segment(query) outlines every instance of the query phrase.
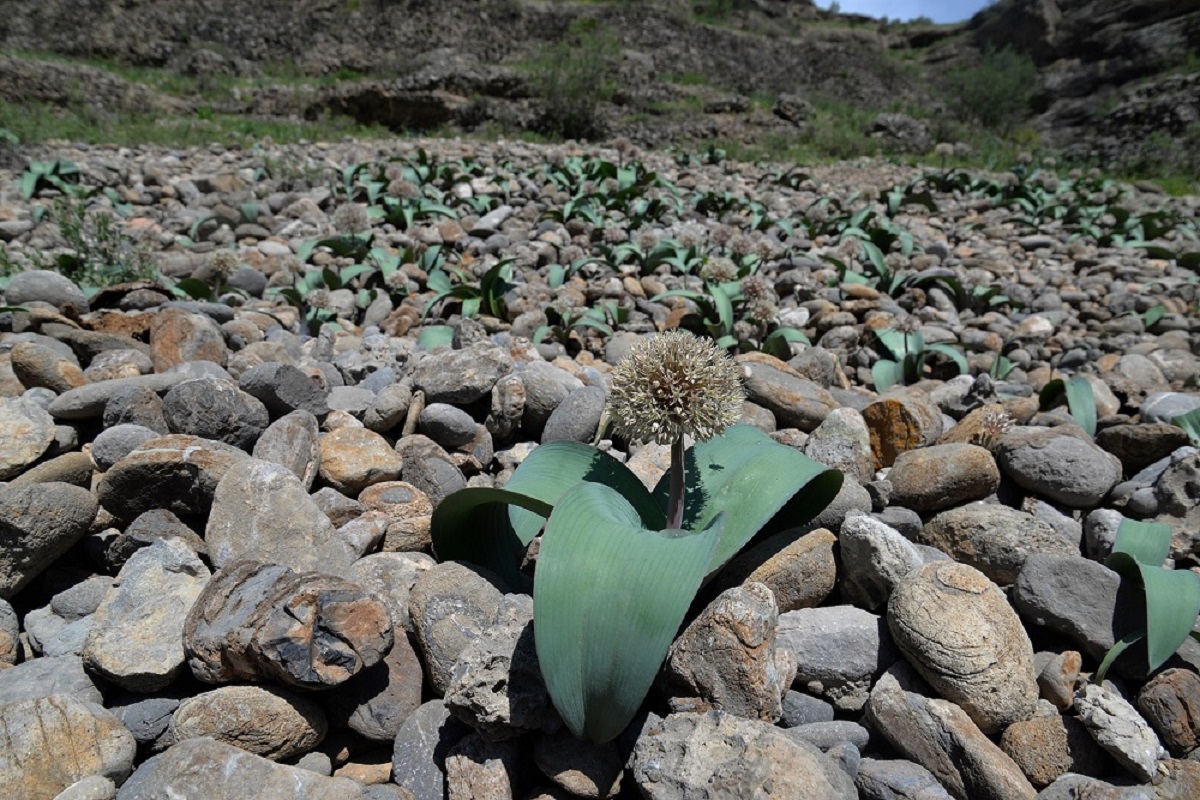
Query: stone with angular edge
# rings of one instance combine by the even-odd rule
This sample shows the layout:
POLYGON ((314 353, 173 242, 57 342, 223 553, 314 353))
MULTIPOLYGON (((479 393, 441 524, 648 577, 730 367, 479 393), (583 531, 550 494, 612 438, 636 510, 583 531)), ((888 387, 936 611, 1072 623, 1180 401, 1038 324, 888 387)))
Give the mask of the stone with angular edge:
POLYGON ((682 800, 686 798, 753 797, 760 795, 764 786, 771 786, 771 795, 809 800, 857 800, 858 795, 850 777, 816 748, 793 741, 783 732, 768 723, 743 719, 717 710, 706 713, 675 713, 645 728, 634 746, 630 764, 631 777, 643 795, 650 800, 682 800))
POLYGON ((929 690, 907 664, 899 661, 872 688, 866 708, 866 717, 872 728, 882 734, 901 754, 929 770, 957 800, 1033 800, 1037 792, 1012 759, 982 733, 961 708, 949 701, 930 698, 923 693, 929 690))
POLYGON ((713 591, 722 591, 735 585, 745 585, 755 582, 765 585, 773 594, 780 613, 818 606, 828 597, 836 583, 838 569, 833 551, 838 539, 828 529, 819 528, 797 538, 782 534, 771 538, 741 553, 722 569, 712 585, 713 591))
POLYGON ((849 606, 833 606, 798 610, 781 614, 779 619, 778 638, 779 648, 792 651, 798 664, 793 684, 807 692, 828 700, 840 711, 859 711, 866 702, 869 688, 874 679, 899 657, 884 619, 867 611, 849 606))
POLYGON ((877 468, 891 467, 901 453, 929 446, 935 443, 943 432, 943 422, 941 412, 925 393, 912 387, 900 393, 882 398, 869 404, 861 411, 870 433, 871 448, 877 468))
POLYGON ((844 520, 838 538, 841 558, 842 590, 844 597, 855 605, 871 611, 886 603, 895 587, 907 574, 925 563, 925 559, 919 548, 890 526, 874 517, 860 512, 851 512, 844 520))
POLYGON ((253 457, 285 466, 298 478, 306 491, 310 491, 319 471, 321 459, 319 423, 314 415, 304 410, 297 410, 278 418, 267 427, 255 443, 252 453, 253 457))
POLYGON ((162 539, 133 554, 118 575, 118 585, 109 591, 92 617, 92 625, 82 652, 85 664, 108 680, 130 690, 148 692, 163 688, 173 682, 184 664, 183 633, 185 616, 211 576, 210 572, 192 549, 179 539, 162 539))
POLYGON ((1074 704, 1077 716, 1097 743, 1140 781, 1149 782, 1155 779, 1158 773, 1158 761, 1167 757, 1167 753, 1153 730, 1132 705, 1107 683, 1103 686, 1089 682, 1076 692, 1074 704))
POLYGON ((310 572, 298 573, 282 566, 240 560, 213 575, 189 612, 183 632, 190 670, 200 680, 211 683, 245 680, 271 679, 302 688, 326 688, 336 686, 380 661, 393 644, 393 626, 385 605, 379 599, 341 578, 310 572))
POLYGON ((453 746, 470 732, 470 728, 452 716, 440 700, 432 700, 425 703, 406 719, 395 739, 392 762, 392 779, 400 788, 409 791, 416 800, 441 800, 445 798, 446 760, 453 746))
POLYGON ((659 684, 668 695, 672 709, 700 712, 717 709, 745 718, 776 722, 782 713, 781 697, 792 677, 777 674, 775 658, 778 611, 771 589, 760 583, 751 582, 723 592, 690 623, 672 644, 660 673, 659 684))
POLYGON ((69 694, 54 695, 0 705, 0 781, 6 800, 43 800, 54 797, 77 781, 92 775, 102 775, 119 784, 129 775, 136 752, 136 743, 132 735, 113 714, 102 707, 69 694))
POLYGON ((251 789, 256 800, 294 800, 300 796, 308 800, 367 800, 367 791, 361 784, 349 779, 323 776, 301 768, 283 765, 249 753, 240 748, 205 737, 184 740, 143 763, 121 788, 116 800, 162 800, 166 798, 203 798, 207 800, 244 800, 251 789))
POLYGON ((1156 731, 1170 752, 1180 758, 1200 746, 1200 676, 1190 670, 1176 668, 1166 670, 1153 677, 1141 690, 1137 698, 1138 709, 1156 731))
POLYGON ((394 644, 383 659, 340 686, 336 692, 323 692, 316 696, 325 708, 333 726, 349 728, 370 741, 392 742, 406 719, 421 705, 423 676, 421 664, 413 646, 404 630, 398 627, 394 631, 394 644))
POLYGON ((6 480, 17 476, 44 455, 53 443, 55 436, 55 422, 51 415, 39 406, 27 400, 19 399, 0 399, 0 429, 6 433, 0 440, 0 480, 6 480))
POLYGON ((205 534, 205 540, 214 566, 220 568, 244 559, 282 565, 298 571, 314 570, 333 575, 344 575, 358 555, 307 493, 299 478, 287 468, 275 463, 249 458, 230 467, 217 485, 205 534))

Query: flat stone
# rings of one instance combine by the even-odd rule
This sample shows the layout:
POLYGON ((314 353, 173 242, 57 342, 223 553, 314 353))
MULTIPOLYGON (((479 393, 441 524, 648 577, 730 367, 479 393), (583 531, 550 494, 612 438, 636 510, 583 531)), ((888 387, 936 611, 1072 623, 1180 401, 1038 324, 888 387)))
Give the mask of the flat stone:
POLYGON ((1078 556, 1047 554, 1034 554, 1027 557, 1012 589, 1013 606, 1027 623, 1044 627, 1065 637, 1099 661, 1113 645, 1114 612, 1117 608, 1117 596, 1120 580, 1117 574, 1100 563, 1078 556))
POLYGON ((86 535, 97 513, 97 499, 87 490, 65 483, 41 483, 0 488, 0 598, 7 599, 12 597, 86 535))
POLYGON ((29 700, 60 694, 70 694, 81 700, 99 705, 104 701, 96 677, 85 671, 82 659, 77 655, 61 655, 59 656, 34 658, 7 669, 0 669, 0 696, 7 703, 29 700))
POLYGON ((991 580, 1002 585, 1013 584, 1027 557, 1036 553, 1048 553, 1072 556, 1080 553, 1080 536, 1068 540, 1050 525, 1030 514, 998 504, 973 503, 941 512, 925 524, 920 539, 921 543, 938 548, 960 562, 976 568, 991 580))
POLYGON ((283 565, 297 571, 315 570, 332 575, 344 575, 358 555, 307 493, 299 478, 284 466, 253 458, 248 458, 230 467, 217 485, 205 534, 205 538, 214 566, 221 568, 243 559, 283 565))
POLYGON ((493 386, 500 377, 511 372, 513 368, 513 359, 507 351, 488 342, 479 342, 463 349, 427 354, 418 361, 411 374, 414 388, 424 391, 428 403, 442 402, 457 405, 466 405, 489 396, 493 386))
POLYGON ((780 427, 793 427, 806 432, 813 432, 839 404, 827 389, 810 380, 781 360, 764 353, 751 352, 736 356, 735 363, 740 367, 748 400, 769 410, 774 414, 780 427))
POLYGON ((99 705, 82 700, 69 693, 0 704, 0 783, 8 800, 42 800, 54 797, 77 781, 98 774, 121 784, 130 773, 136 750, 136 741, 114 715, 99 705))
POLYGON ((915 762, 900 759, 884 760, 863 757, 855 781, 862 800, 951 800, 952 796, 938 781, 935 775, 915 762))
POLYGON ((779 615, 778 645, 793 652, 798 664, 794 684, 808 693, 829 700, 840 711, 859 711, 866 702, 869 689, 874 679, 899 657, 884 619, 867 611, 849 606, 833 606, 792 611, 779 615))
POLYGON ((23 270, 14 274, 4 292, 6 304, 18 306, 37 301, 46 302, 60 309, 72 306, 79 312, 87 311, 88 302, 85 294, 77 284, 58 272, 47 270, 23 270))
POLYGON ((89 382, 80 368, 76 359, 64 357, 47 346, 33 342, 19 342, 12 347, 11 355, 13 372, 25 387, 46 387, 58 394, 83 385, 89 382))
POLYGON ((842 407, 833 409, 810 435, 803 450, 808 457, 830 468, 839 470, 863 484, 870 482, 875 476, 874 459, 870 443, 870 434, 861 412, 854 409, 842 407))
POLYGON ((255 443, 252 453, 254 458, 276 463, 288 468, 300 481, 306 491, 310 491, 318 474, 321 460, 319 421, 312 413, 302 409, 283 415, 269 425, 255 443))
POLYGON ((106 406, 112 399, 138 389, 143 389, 157 393, 164 393, 172 387, 186 379, 185 375, 170 373, 165 374, 152 374, 93 383, 76 388, 62 394, 51 402, 48 411, 55 419, 72 421, 98 418, 105 414, 106 406))
POLYGON ((162 688, 174 681, 184 664, 183 633, 185 617, 211 575, 194 551, 178 539, 165 539, 135 553, 117 575, 118 586, 109 591, 93 616, 92 626, 82 653, 87 666, 110 681, 130 690, 147 692, 162 688))
POLYGON ((317 746, 326 735, 327 725, 324 713, 314 699, 279 688, 246 685, 223 687, 200 693, 184 700, 173 714, 166 732, 167 741, 174 743, 198 737, 208 737, 265 758, 277 761, 307 752, 317 746))
POLYGON ((855 605, 873 611, 886 603, 898 582, 910 572, 924 564, 925 560, 919 548, 894 529, 876 518, 861 512, 851 512, 844 520, 838 538, 841 557, 842 590, 844 597, 855 605))
POLYGON ((972 567, 954 562, 934 562, 909 574, 896 586, 888 605, 887 621, 895 643, 922 676, 941 696, 959 705, 984 733, 996 733, 1008 725, 1031 717, 1038 697, 1032 646, 1018 618, 997 586, 972 567))
POLYGON ((178 515, 208 515, 217 484, 230 467, 248 457, 244 452, 230 445, 189 435, 176 434, 149 440, 112 466, 97 483, 96 492, 101 505, 119 520, 131 520, 151 509, 167 509, 178 515))
POLYGON ((819 528, 797 538, 793 538, 794 534, 781 534, 749 549, 737 556, 721 570, 711 587, 715 591, 722 591, 733 586, 757 582, 769 588, 774 596, 779 613, 818 606, 827 598, 834 588, 837 577, 837 567, 833 549, 839 540, 826 528, 819 528))
POLYGON ((851 778, 817 750, 792 741, 782 731, 767 723, 743 719, 718 711, 704 713, 675 713, 644 730, 635 744, 630 764, 630 776, 643 795, 650 800, 729 797, 753 797, 762 792, 762 787, 770 786, 772 795, 783 797, 857 800, 858 795, 851 778))
POLYGON ((1178 426, 1167 423, 1151 423, 1143 422, 1139 424, 1123 424, 1110 426, 1097 432, 1095 441, 1097 445, 1117 457, 1121 462, 1126 472, 1132 474, 1169 455, 1177 449, 1190 443, 1187 434, 1178 426))
POLYGON ((87 454, 82 452, 69 452, 54 458, 44 461, 29 469, 9 482, 10 486, 60 482, 78 486, 85 489, 90 489, 95 468, 94 464, 87 454))
POLYGON ((1131 704, 1110 687, 1089 683, 1076 692, 1075 707, 1077 716, 1098 744, 1141 782, 1151 782, 1158 775, 1157 762, 1168 755, 1154 732, 1131 704))
POLYGON ((0 440, 0 480, 7 480, 17 476, 44 455, 55 439, 55 422, 51 415, 37 405, 24 399, 0 399, 0 428, 6 432, 0 440))
POLYGON ((298 796, 310 800, 367 800, 364 786, 350 779, 322 776, 310 771, 280 764, 249 753, 240 748, 205 737, 185 740, 143 763, 121 788, 116 800, 161 800, 165 798, 204 798, 208 800, 244 800, 251 787, 256 800, 295 800, 298 796))

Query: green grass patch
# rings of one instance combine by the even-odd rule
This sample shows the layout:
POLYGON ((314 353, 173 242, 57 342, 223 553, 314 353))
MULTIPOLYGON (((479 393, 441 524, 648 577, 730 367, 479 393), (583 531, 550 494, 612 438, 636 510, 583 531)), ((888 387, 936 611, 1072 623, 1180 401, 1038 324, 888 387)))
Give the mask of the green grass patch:
POLYGON ((4 119, 6 128, 24 144, 34 144, 62 140, 79 143, 129 146, 142 144, 178 147, 202 146, 215 142, 227 142, 268 137, 280 144, 320 140, 329 141, 348 136, 364 139, 394 137, 393 133, 380 126, 363 126, 346 117, 335 117, 311 122, 255 118, 206 112, 193 117, 163 117, 148 115, 105 114, 85 109, 64 109, 48 104, 13 104, 0 101, 0 119, 4 119))

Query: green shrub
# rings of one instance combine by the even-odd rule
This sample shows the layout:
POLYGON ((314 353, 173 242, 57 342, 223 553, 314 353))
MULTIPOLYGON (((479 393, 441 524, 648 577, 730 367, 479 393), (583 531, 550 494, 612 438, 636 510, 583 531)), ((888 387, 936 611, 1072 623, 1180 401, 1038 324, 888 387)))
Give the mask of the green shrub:
POLYGON ((594 138, 603 133, 599 112, 600 103, 611 100, 616 90, 615 63, 620 50, 619 41, 612 31, 593 18, 585 17, 573 23, 566 38, 544 48, 528 67, 535 90, 544 100, 545 114, 542 121, 542 132, 570 138, 594 138))
POLYGON ((1028 113, 1037 82, 1037 71, 1031 56, 1006 47, 1000 50, 987 49, 977 65, 954 70, 946 76, 946 85, 952 101, 962 119, 975 122, 1005 136, 1022 122, 1028 113))

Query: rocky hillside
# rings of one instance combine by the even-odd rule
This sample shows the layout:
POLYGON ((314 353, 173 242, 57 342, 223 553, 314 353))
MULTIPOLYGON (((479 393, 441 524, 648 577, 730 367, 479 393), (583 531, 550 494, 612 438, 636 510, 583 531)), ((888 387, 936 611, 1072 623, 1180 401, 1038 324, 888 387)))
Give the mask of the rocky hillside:
POLYGON ((779 141, 813 135, 814 98, 870 111, 865 120, 847 120, 855 137, 882 135, 886 149, 917 152, 962 132, 947 122, 955 99, 946 93, 945 74, 977 63, 986 51, 1010 46, 1033 57, 1040 75, 1032 123, 1044 142, 1088 162, 1130 166, 1142 157, 1174 150, 1189 159, 1200 113, 1200 79, 1188 71, 1188 54, 1200 51, 1200 13, 1195 4, 1160 0, 1002 0, 962 25, 895 24, 820 10, 809 0, 603 2, 362 0, 125 2, 90 0, 84 4, 92 25, 77 25, 80 3, 0 0, 0 54, 0 100, 102 103, 133 111, 183 100, 228 113, 309 118, 336 113, 399 130, 500 128, 596 137, 626 136, 647 145, 684 140, 779 141), (111 74, 38 61, 34 53, 164 70, 193 79, 191 94, 148 101, 133 89, 113 90, 111 74), (893 119, 871 125, 872 114, 901 110, 918 117, 920 132, 907 131, 893 119), (213 94, 212 87, 232 85, 237 91, 213 94), (89 90, 98 80, 108 91, 89 90))

